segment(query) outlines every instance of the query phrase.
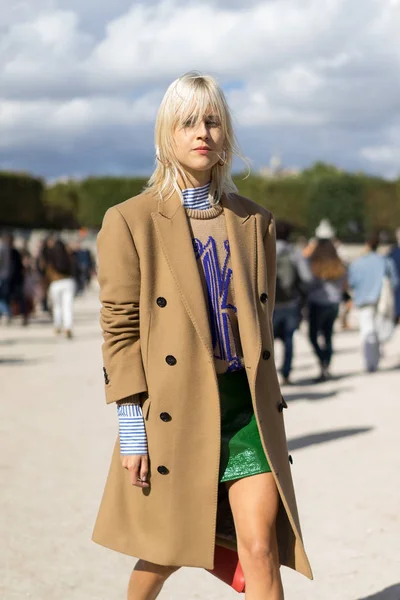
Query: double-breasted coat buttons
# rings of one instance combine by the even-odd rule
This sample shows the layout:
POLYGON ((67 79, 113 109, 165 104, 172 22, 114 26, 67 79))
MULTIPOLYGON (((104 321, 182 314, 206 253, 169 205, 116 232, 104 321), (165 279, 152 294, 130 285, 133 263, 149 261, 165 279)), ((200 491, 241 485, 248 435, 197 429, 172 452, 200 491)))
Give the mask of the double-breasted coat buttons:
POLYGON ((172 366, 176 365, 177 361, 177 360, 174 356, 170 355, 168 355, 165 359, 168 365, 172 366))
POLYGON ((158 472, 163 475, 167 475, 169 472, 168 468, 166 466, 162 465, 160 466, 158 466, 157 469, 158 472))
POLYGON ((166 412, 162 412, 161 414, 160 412, 160 418, 163 422, 167 422, 171 421, 172 418, 170 414, 166 412))
POLYGON ((163 297, 158 297, 156 301, 157 305, 162 308, 164 308, 167 304, 167 302, 165 298, 163 297))
POLYGON ((268 350, 264 350, 262 354, 262 358, 265 360, 269 360, 271 356, 271 352, 268 350))
POLYGON ((268 299, 268 296, 265 292, 260 295, 260 301, 264 304, 266 303, 268 299))
POLYGON ((103 371, 105 383, 107 385, 109 384, 109 380, 107 372, 105 367, 103 367, 103 371))

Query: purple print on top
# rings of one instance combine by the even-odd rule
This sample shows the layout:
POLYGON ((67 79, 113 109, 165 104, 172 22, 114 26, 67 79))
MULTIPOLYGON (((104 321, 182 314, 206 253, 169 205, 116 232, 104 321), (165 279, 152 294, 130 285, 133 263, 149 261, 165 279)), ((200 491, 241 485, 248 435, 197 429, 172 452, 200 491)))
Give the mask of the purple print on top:
POLYGON ((230 252, 229 240, 225 240, 224 245, 225 255, 222 270, 218 259, 217 246, 214 238, 210 236, 204 246, 198 238, 193 239, 193 243, 196 259, 201 261, 206 281, 208 292, 208 303, 210 314, 212 341, 215 358, 228 361, 229 365, 228 372, 238 370, 243 367, 235 343, 229 311, 233 310, 237 314, 237 308, 233 305, 228 303, 229 290, 232 283, 232 269, 228 267, 230 252))

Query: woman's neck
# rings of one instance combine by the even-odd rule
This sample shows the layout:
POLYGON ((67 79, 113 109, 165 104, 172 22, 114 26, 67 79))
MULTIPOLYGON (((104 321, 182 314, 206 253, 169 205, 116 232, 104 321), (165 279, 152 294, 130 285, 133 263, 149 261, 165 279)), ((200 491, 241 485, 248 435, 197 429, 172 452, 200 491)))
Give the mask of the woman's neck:
POLYGON ((188 189, 192 188, 203 187, 211 181, 211 171, 185 171, 185 177, 178 175, 178 184, 181 189, 188 189))

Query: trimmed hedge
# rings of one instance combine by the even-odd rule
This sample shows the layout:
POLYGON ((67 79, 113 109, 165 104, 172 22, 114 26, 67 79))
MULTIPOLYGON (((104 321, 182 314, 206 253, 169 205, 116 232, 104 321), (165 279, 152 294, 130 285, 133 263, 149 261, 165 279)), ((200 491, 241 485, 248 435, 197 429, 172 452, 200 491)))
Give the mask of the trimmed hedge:
POLYGON ((16 173, 0 172, 0 227, 23 227, 28 228, 44 226, 46 222, 44 198, 44 184, 41 179, 32 177, 23 173, 16 173))
POLYGON ((79 200, 78 219, 82 225, 95 228, 100 227, 105 213, 108 208, 140 193, 148 180, 144 178, 128 178, 106 177, 98 178, 92 177, 83 181, 79 186, 79 200))
MULTIPOLYGON (((359 241, 368 230, 384 230, 391 238, 396 227, 400 226, 400 181, 392 182, 359 174, 344 173, 332 166, 317 163, 314 167, 305 171, 298 177, 276 178, 266 179, 254 173, 247 177, 239 174, 233 177, 240 193, 272 211, 276 217, 292 222, 304 235, 312 236, 321 218, 328 218, 337 231, 339 237, 345 241, 359 241)), ((64 228, 76 228, 82 226, 93 228, 100 228, 106 210, 110 207, 140 193, 146 184, 146 178, 111 177, 91 177, 81 181, 69 181, 44 187, 42 180, 23 174, 0 173, 0 226, 64 228)))

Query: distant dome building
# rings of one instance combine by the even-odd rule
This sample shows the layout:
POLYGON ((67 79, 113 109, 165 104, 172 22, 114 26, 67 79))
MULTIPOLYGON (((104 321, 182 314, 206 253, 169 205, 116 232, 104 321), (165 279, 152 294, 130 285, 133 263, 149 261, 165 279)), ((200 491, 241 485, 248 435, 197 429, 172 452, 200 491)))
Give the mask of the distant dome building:
POLYGON ((301 173, 300 169, 295 167, 283 167, 280 155, 276 154, 272 155, 268 166, 260 167, 259 174, 266 179, 273 178, 296 177, 301 173))

